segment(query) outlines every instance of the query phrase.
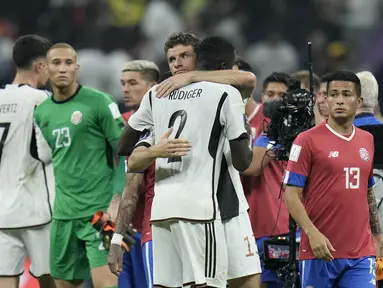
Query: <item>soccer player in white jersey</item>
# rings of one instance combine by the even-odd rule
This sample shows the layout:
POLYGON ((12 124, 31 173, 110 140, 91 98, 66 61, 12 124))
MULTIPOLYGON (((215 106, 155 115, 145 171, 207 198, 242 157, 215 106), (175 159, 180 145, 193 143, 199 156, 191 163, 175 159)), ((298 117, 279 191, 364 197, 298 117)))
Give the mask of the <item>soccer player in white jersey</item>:
MULTIPOLYGON (((224 148, 225 157, 223 159, 218 188, 218 202, 222 220, 224 227, 229 261, 228 272, 229 285, 233 287, 246 288, 259 287, 261 268, 255 238, 253 234, 249 216, 247 212, 249 208, 247 201, 245 197, 239 174, 233 167, 229 147, 229 143, 226 141, 224 148)), ((243 99, 248 99, 252 92, 255 86, 256 78, 254 74, 250 72, 234 70, 214 71, 193 71, 196 66, 196 51, 200 42, 194 34, 181 32, 169 36, 164 46, 165 53, 167 54, 168 63, 170 71, 174 76, 164 81, 158 85, 156 90, 158 96, 166 96, 175 90, 185 86, 193 82, 204 81, 210 81, 225 84, 229 84, 239 88, 243 99)))
POLYGON ((45 141, 33 125, 33 114, 35 107, 49 97, 46 91, 35 89, 45 85, 48 79, 45 55, 51 45, 50 41, 36 35, 25 35, 16 40, 13 50, 13 60, 17 70, 13 83, 0 89, 0 231, 0 287, 17 288, 19 283, 19 277, 24 271, 24 263, 27 256, 31 259, 30 273, 38 279, 42 288, 55 287, 50 275, 49 262, 49 236, 51 219, 54 183, 52 166, 43 164, 39 159, 48 158, 50 151, 48 146, 41 146, 45 141))
MULTIPOLYGON (((137 132, 154 127, 155 139, 157 143, 160 138, 170 127, 174 126, 174 138, 182 137, 188 139, 193 147, 188 155, 181 158, 156 159, 156 178, 155 195, 152 208, 153 248, 154 258, 154 281, 156 285, 167 287, 197 285, 206 285, 210 287, 226 287, 227 269, 227 255, 224 231, 218 208, 217 193, 224 153, 223 149, 226 139, 229 140, 234 168, 241 171, 247 168, 250 163, 252 153, 248 146, 249 137, 244 126, 244 104, 238 91, 231 86, 206 82, 199 82, 175 91, 167 98, 157 99, 155 89, 151 89, 144 98, 140 108, 129 122, 125 134, 120 140, 120 147, 132 145, 137 132), (203 118, 204 125, 200 125, 203 118)), ((199 70, 218 70, 231 69, 235 59, 234 47, 226 40, 220 37, 209 37, 202 42, 198 50, 198 62, 199 70)))

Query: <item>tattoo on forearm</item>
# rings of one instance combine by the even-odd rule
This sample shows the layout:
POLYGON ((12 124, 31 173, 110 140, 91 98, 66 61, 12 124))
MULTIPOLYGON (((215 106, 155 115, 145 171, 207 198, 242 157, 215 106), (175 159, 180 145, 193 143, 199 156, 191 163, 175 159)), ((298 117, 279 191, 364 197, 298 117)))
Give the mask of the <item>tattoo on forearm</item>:
POLYGON ((368 190, 368 196, 367 196, 369 208, 370 218, 370 225, 373 236, 374 235, 380 234, 381 232, 379 217, 377 205, 373 189, 372 188, 368 190))
POLYGON ((143 180, 143 174, 129 173, 127 175, 127 180, 125 188, 121 199, 117 217, 116 226, 116 232, 121 234, 127 231, 135 213, 137 204, 139 198, 140 190, 143 180))

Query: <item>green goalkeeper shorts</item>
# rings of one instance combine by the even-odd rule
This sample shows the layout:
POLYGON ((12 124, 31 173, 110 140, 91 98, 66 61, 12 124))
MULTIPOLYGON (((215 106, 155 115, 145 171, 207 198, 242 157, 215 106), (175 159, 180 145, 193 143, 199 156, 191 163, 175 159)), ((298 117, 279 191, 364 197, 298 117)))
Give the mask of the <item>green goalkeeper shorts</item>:
POLYGON ((107 265, 107 252, 104 247, 99 233, 91 224, 88 217, 74 220, 63 220, 53 219, 51 225, 50 248, 50 264, 51 274, 53 278, 63 280, 79 280, 90 279, 90 269, 105 265, 107 265))

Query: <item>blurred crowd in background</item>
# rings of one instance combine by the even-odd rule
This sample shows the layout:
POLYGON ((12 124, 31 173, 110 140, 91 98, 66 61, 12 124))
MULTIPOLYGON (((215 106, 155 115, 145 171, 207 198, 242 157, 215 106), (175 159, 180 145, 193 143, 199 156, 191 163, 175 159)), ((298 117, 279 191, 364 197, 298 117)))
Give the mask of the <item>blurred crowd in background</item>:
MULTIPOLYGON (((34 33, 44 36, 55 42, 68 42, 77 49, 81 70, 79 79, 81 83, 112 94, 117 100, 122 101, 119 79, 123 63, 133 59, 144 59, 156 62, 163 73, 167 72, 166 58, 163 48, 165 38, 173 32, 193 32, 202 38, 208 35, 221 35, 231 40, 235 45, 238 54, 250 62, 260 84, 264 77, 274 71, 293 72, 299 69, 307 69, 307 42, 311 41, 313 45, 314 72, 321 76, 326 72, 344 68, 355 71, 372 70, 383 90, 383 1, 379 0, 32 0, 0 1, 0 84, 9 83, 14 77, 14 68, 11 62, 13 41, 20 35, 34 33)), ((256 90, 254 97, 258 97, 256 90)))

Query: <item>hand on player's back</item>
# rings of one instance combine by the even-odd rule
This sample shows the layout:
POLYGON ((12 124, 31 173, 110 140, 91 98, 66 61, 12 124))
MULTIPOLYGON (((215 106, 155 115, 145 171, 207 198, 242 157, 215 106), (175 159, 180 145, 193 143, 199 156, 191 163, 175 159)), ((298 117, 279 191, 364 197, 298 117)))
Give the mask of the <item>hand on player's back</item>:
POLYGON ((335 250, 330 242, 323 234, 318 231, 313 232, 309 237, 310 246, 316 258, 319 259, 323 260, 332 261, 334 258, 331 253, 335 251, 335 250))
POLYGON ((156 156, 156 158, 168 158, 184 156, 191 150, 191 145, 188 140, 184 139, 168 139, 171 134, 174 128, 170 128, 162 137, 160 141, 158 143, 151 147, 152 150, 156 156))
POLYGON ((163 97, 167 97, 170 93, 177 89, 184 87, 190 84, 191 82, 191 78, 190 73, 184 73, 176 75, 175 75, 169 78, 157 85, 156 90, 156 96, 159 98, 163 97))

